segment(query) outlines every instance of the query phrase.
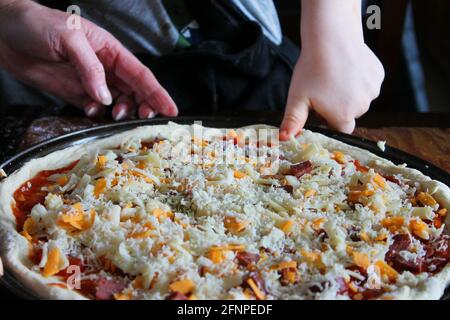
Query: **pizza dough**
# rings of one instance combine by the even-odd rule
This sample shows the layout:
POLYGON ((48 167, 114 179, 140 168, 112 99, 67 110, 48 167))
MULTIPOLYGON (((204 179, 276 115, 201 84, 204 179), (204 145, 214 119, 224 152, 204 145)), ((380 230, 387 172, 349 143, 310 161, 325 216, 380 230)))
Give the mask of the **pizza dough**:
MULTIPOLYGON (((41 298, 70 299, 401 299, 440 299, 449 281, 448 249, 450 189, 442 183, 433 180, 416 170, 399 166, 366 151, 309 131, 286 143, 246 143, 240 131, 225 131, 212 138, 190 139, 191 134, 206 129, 197 126, 170 125, 142 127, 98 141, 65 149, 31 161, 0 183, 1 255, 7 268, 28 288, 41 298), (223 144, 230 147, 238 161, 218 163, 223 144), (33 196, 33 207, 26 207, 33 196)), ((249 129, 269 128, 264 126, 254 126, 249 129)))

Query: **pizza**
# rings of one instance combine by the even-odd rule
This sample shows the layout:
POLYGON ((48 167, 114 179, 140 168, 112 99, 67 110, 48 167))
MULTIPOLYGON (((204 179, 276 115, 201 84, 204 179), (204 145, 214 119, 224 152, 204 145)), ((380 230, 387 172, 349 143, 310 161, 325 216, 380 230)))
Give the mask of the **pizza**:
POLYGON ((170 123, 162 126, 145 126, 96 141, 74 146, 31 161, 0 183, 0 203, 1 256, 6 268, 26 287, 40 298, 121 300, 150 299, 162 300, 237 299, 263 300, 268 299, 440 299, 450 279, 449 218, 450 188, 405 165, 396 165, 369 152, 307 130, 286 142, 278 142, 271 127, 256 126, 239 129, 209 129, 197 125, 187 126, 170 123))

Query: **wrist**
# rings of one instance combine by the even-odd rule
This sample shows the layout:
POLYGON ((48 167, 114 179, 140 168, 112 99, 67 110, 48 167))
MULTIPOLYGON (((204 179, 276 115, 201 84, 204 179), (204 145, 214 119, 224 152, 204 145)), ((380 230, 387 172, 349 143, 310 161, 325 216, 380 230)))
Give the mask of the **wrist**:
POLYGON ((344 1, 338 0, 302 0, 302 7, 301 30, 302 47, 320 47, 324 46, 328 47, 332 45, 342 46, 353 45, 356 43, 363 44, 364 42, 361 11, 361 0, 348 0, 344 1))

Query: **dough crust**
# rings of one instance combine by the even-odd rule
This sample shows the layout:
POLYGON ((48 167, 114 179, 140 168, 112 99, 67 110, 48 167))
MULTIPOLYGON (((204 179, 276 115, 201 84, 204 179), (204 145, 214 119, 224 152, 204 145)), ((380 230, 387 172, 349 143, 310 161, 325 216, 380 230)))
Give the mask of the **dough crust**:
MULTIPOLYGON (((165 125, 139 127, 95 142, 78 145, 52 153, 39 159, 33 159, 0 183, 0 240, 0 252, 6 268, 26 287, 30 289, 36 296, 45 299, 87 299, 75 291, 47 285, 52 281, 31 270, 32 264, 28 257, 29 247, 28 241, 16 231, 16 221, 11 206, 13 199, 13 193, 25 182, 44 170, 50 170, 64 167, 79 159, 81 154, 90 153, 102 148, 111 148, 117 146, 122 141, 130 136, 139 137, 144 140, 159 136, 169 138, 173 130, 181 128, 192 132, 193 126, 182 126, 172 123, 165 125)), ((405 177, 419 183, 421 187, 433 191, 433 197, 441 203, 445 208, 450 209, 450 188, 441 182, 434 180, 417 170, 397 165, 363 149, 351 146, 321 134, 305 130, 304 134, 309 140, 320 143, 326 149, 342 151, 354 158, 386 174, 401 174, 405 177)), ((450 282, 450 263, 441 272, 429 278, 419 287, 403 286, 387 294, 395 299, 440 299, 450 282)), ((445 233, 449 235, 450 215, 447 215, 445 233)), ((273 128, 265 125, 256 125, 245 128, 273 128)))

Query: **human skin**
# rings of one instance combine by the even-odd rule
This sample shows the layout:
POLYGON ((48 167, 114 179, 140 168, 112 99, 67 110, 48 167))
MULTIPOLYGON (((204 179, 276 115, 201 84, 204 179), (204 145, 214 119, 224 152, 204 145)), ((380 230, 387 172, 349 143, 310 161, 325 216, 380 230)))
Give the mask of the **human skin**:
POLYGON ((107 31, 84 19, 81 20, 81 29, 72 30, 67 27, 68 14, 61 11, 50 9, 29 0, 0 0, 0 66, 23 82, 59 97, 68 102, 85 110, 86 115, 91 117, 103 115, 110 104, 116 99, 116 103, 112 110, 113 117, 118 121, 129 117, 138 110, 139 118, 150 118, 159 113, 166 116, 176 116, 178 112, 177 107, 167 92, 158 82, 150 70, 145 66, 107 31))
MULTIPOLYGON (((150 118, 159 113, 166 116, 177 116, 178 110, 173 101, 148 68, 143 65, 108 32, 82 18, 80 30, 71 30, 66 27, 68 14, 41 6, 30 0, 0 0, 0 65, 21 81, 57 96, 83 109, 88 116, 102 116, 115 98, 116 104, 112 109, 113 116, 117 121, 129 118, 137 111, 140 118, 150 118)), ((384 76, 383 66, 364 42, 361 17, 361 0, 302 0, 302 52, 293 74, 284 120, 281 126, 280 137, 283 141, 299 133, 305 124, 310 110, 317 112, 332 128, 349 133, 354 130, 355 120, 367 111, 372 100, 378 96, 384 76)))
POLYGON ((281 140, 287 140, 290 136, 298 134, 305 125, 309 113, 312 109, 323 118, 331 128, 347 133, 353 132, 355 125, 355 120, 368 111, 371 102, 379 95, 381 86, 384 79, 384 70, 382 64, 371 50, 367 46, 364 41, 361 14, 361 0, 302 0, 301 32, 302 51, 292 77, 286 110, 280 133, 281 140))

